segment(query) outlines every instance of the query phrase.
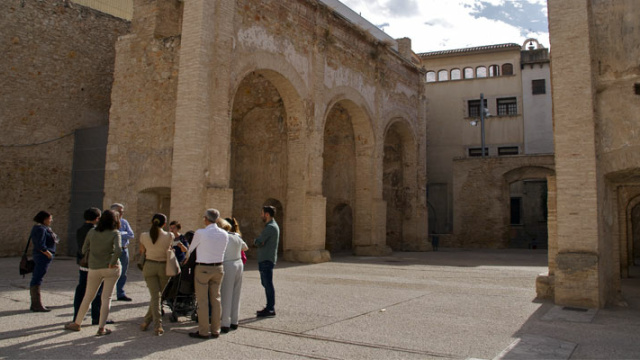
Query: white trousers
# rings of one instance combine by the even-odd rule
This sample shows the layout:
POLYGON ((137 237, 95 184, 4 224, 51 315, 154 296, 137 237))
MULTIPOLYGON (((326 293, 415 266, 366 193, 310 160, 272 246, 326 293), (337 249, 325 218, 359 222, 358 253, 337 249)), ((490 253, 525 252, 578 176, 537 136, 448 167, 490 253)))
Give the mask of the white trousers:
POLYGON ((230 327, 231 324, 237 325, 238 321, 241 290, 242 282, 242 278, 244 266, 241 259, 233 261, 228 261, 223 263, 224 274, 221 287, 222 309, 221 327, 230 327))

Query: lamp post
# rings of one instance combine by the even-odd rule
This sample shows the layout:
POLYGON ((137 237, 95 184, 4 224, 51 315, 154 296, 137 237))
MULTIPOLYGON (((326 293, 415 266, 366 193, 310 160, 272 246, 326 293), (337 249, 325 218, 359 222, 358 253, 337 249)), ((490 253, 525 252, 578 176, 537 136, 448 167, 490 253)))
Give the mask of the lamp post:
POLYGON ((485 156, 485 113, 486 109, 484 105, 484 96, 482 92, 480 95, 480 108, 481 130, 481 148, 482 158, 486 157, 485 156))
MULTIPOLYGON (((480 95, 480 113, 481 135, 481 150, 482 158, 486 157, 485 156, 485 118, 490 116, 490 115, 487 108, 485 108, 484 103, 484 95, 482 92, 480 95)), ((477 126, 477 120, 470 121, 472 126, 477 126)))

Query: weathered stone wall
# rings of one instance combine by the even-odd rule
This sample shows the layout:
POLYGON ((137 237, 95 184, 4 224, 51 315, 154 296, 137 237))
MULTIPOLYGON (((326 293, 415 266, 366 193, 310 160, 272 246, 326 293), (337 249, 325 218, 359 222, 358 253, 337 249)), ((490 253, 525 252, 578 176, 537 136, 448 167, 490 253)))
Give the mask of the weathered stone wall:
MULTIPOLYGON (((0 2, 0 36, 2 49, 0 59, 0 149, 0 224, 3 229, 3 243, 0 256, 15 255, 23 251, 32 223, 33 216, 40 210, 47 210, 54 215, 53 230, 62 238, 58 253, 65 254, 68 235, 69 211, 74 140, 74 130, 107 124, 109 108, 111 104, 110 93, 113 80, 114 44, 117 37, 128 32, 128 22, 65 1, 41 0, 6 0, 0 2)), ((71 236, 75 240, 74 231, 71 236)))
MULTIPOLYGON (((409 232, 417 242, 421 235, 426 242, 426 201, 423 185, 426 181, 425 129, 422 102, 422 76, 419 69, 388 47, 318 2, 311 0, 272 1, 240 0, 207 1, 199 0, 184 2, 179 13, 181 21, 163 21, 167 24, 181 23, 179 43, 160 51, 161 56, 149 57, 150 49, 162 36, 142 25, 157 22, 155 7, 166 5, 170 0, 136 1, 133 20, 134 34, 119 41, 116 75, 112 120, 119 125, 111 128, 105 192, 108 200, 135 204, 136 194, 146 188, 167 186, 170 172, 171 217, 179 219, 187 229, 200 227, 202 210, 213 206, 228 214, 241 210, 243 231, 249 235, 260 232, 259 206, 267 202, 281 204, 284 213, 281 225, 285 258, 298 261, 325 261, 326 208, 328 199, 323 196, 323 155, 327 148, 325 127, 333 109, 343 108, 352 129, 354 150, 350 160, 355 164, 353 185, 353 244, 364 252, 385 253, 385 204, 382 193, 383 144, 389 124, 399 118, 412 146, 406 149, 413 163, 412 206, 409 232), (177 87, 171 70, 163 81, 149 82, 160 74, 159 66, 178 70, 177 87), (263 137, 285 152, 277 155, 259 147, 263 137), (142 98, 157 116, 153 117, 130 105, 142 98), (153 134, 162 134, 161 139, 146 139, 153 134), (133 134, 134 126, 148 133, 133 134), (161 90, 165 100, 155 102, 161 90), (252 145, 243 149, 248 138, 252 145), (165 161, 172 150, 171 162, 165 161), (174 135, 167 131, 173 125, 174 135)), ((129 212, 129 218, 142 216, 129 212)))
POLYGON ((176 0, 135 1, 131 34, 121 37, 116 44, 116 59, 112 99, 113 105, 110 110, 108 147, 105 177, 105 207, 115 202, 124 203, 125 215, 137 234, 147 230, 153 213, 162 211, 173 220, 169 212, 176 98, 178 78, 182 3, 176 0))
POLYGON ((640 185, 640 141, 637 135, 640 131, 640 105, 638 101, 640 77, 640 38, 637 34, 637 24, 640 19, 640 9, 634 0, 610 2, 589 0, 570 2, 549 0, 549 12, 551 43, 553 49, 552 68, 558 203, 558 251, 555 284, 555 300, 558 304, 599 307, 617 303, 620 299, 620 277, 626 270, 628 252, 621 249, 629 246, 628 225, 627 208, 635 196, 632 191, 620 191, 621 187, 640 185))
POLYGON ((440 246, 447 247, 482 248, 508 248, 510 236, 509 231, 509 205, 510 199, 509 184, 523 179, 546 179, 554 173, 553 155, 540 155, 538 156, 519 156, 457 159, 453 162, 454 212, 454 238, 440 239, 440 246))

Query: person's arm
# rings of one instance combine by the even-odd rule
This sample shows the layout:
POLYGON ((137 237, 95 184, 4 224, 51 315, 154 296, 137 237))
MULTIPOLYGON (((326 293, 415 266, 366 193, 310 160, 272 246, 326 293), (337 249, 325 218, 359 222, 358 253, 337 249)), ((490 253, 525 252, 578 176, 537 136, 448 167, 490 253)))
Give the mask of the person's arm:
POLYGON ((90 249, 90 240, 92 237, 95 231, 93 229, 88 232, 83 244, 82 249, 81 251, 83 255, 90 249))
POLYGON ((254 245, 258 247, 261 247, 265 245, 275 234, 275 230, 274 228, 270 226, 266 226, 258 238, 254 240, 254 245))
POLYGON ((201 234, 199 231, 196 231, 194 235, 193 239, 188 249, 187 258, 190 257, 193 252, 197 247, 200 244, 202 235, 201 234))
POLYGON ((116 231, 115 233, 114 231, 113 241, 114 251, 111 258, 109 265, 109 268, 115 268, 119 267, 117 262, 120 257, 122 253, 121 238, 120 232, 116 231))
POLYGON ((121 230, 120 231, 121 236, 121 240, 127 241, 134 238, 134 233, 128 221, 123 219, 122 224, 123 225, 121 230))
POLYGON ((241 244, 241 251, 247 251, 249 248, 245 241, 240 238, 241 244))

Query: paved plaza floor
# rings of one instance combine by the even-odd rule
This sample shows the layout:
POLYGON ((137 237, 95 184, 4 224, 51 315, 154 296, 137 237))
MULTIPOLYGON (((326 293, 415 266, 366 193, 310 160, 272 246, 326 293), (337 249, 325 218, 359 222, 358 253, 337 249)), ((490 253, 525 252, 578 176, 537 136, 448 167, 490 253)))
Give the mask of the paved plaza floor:
POLYGON ((185 317, 172 324, 167 313, 164 320, 165 334, 160 337, 138 329, 146 310, 149 296, 140 271, 134 265, 130 267, 127 291, 133 302, 112 302, 110 318, 116 321, 111 335, 96 337, 97 326, 84 326, 81 332, 64 331, 63 325, 72 320, 72 304, 78 273, 74 258, 56 258, 43 284, 43 303, 53 309, 50 313, 33 313, 29 311, 29 277, 18 276, 19 258, 0 258, 0 270, 4 275, 0 281, 0 358, 13 359, 135 359, 139 358, 204 359, 563 359, 640 359, 640 278, 622 279, 623 297, 628 305, 596 310, 566 308, 535 299, 535 277, 548 269, 545 250, 466 250, 442 249, 438 252, 418 253, 396 253, 387 257, 335 256, 332 262, 311 265, 281 262, 277 264, 274 274, 277 301, 275 318, 255 319, 255 311, 264 307, 264 297, 255 260, 249 262, 244 275, 239 329, 214 340, 191 339, 187 333, 195 330, 196 324, 185 317))

